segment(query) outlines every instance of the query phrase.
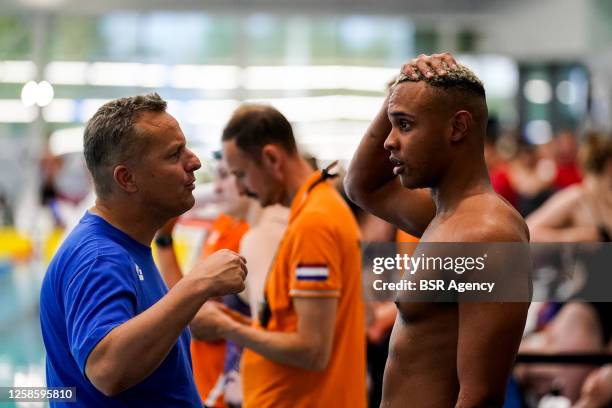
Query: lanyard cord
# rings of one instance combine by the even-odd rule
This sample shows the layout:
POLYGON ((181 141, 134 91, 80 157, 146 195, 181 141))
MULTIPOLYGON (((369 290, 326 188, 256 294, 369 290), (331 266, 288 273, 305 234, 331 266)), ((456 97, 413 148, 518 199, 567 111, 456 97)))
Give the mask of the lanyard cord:
POLYGON ((338 173, 330 173, 330 171, 333 167, 337 165, 338 161, 336 160, 329 165, 325 168, 321 170, 321 177, 314 183, 309 187, 307 191, 308 193, 315 187, 322 182, 332 178, 338 177, 338 173))

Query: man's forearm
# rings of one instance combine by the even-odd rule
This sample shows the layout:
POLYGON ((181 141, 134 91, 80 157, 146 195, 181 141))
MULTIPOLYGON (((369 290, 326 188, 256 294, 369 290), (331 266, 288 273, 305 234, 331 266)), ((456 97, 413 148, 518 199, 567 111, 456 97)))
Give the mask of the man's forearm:
POLYGON ((168 288, 172 288, 183 276, 181 269, 178 263, 174 249, 171 245, 167 247, 157 247, 157 261, 160 272, 168 288))
POLYGON ((592 242, 597 241, 598 238, 596 233, 594 233, 594 229, 587 227, 556 228, 543 226, 531 227, 531 242, 592 242))
POLYGON ((234 342, 239 345, 249 348, 255 352, 275 362, 309 370, 323 370, 327 364, 320 348, 306 343, 297 332, 290 333, 274 332, 267 331, 235 322, 230 326, 223 328, 222 333, 225 338, 234 342))
POLYGON ((207 288, 182 280, 159 301, 144 312, 115 328, 97 345, 88 358, 86 369, 87 376, 98 389, 107 395, 113 395, 130 388, 145 379, 160 365, 176 342, 181 333, 191 320, 206 299, 207 288))
POLYGON ((465 391, 461 390, 456 405, 455 403, 455 408, 499 408, 503 406, 505 398, 504 394, 499 395, 495 394, 482 394, 474 393, 470 391, 465 391))
POLYGON ((391 130, 391 124, 388 118, 387 113, 388 97, 385 99, 381 108, 369 127, 361 141, 350 164, 345 181, 345 185, 348 195, 353 199, 359 201, 362 196, 383 186, 394 178, 393 167, 389 159, 389 153, 384 148, 384 142, 391 130))

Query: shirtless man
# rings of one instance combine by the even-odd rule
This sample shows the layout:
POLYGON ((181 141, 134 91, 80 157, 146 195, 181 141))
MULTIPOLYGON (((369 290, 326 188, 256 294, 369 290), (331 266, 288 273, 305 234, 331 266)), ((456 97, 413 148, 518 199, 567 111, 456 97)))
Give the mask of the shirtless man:
MULTIPOLYGON (((438 54, 430 57, 422 55, 403 67, 401 74, 363 138, 351 163, 345 183, 348 196, 364 209, 421 238, 421 244, 428 242, 529 242, 529 233, 521 216, 494 192, 491 186, 484 161, 483 146, 487 120, 487 109, 483 84, 469 69, 458 65, 450 54, 438 54)), ((509 303, 428 303, 400 302, 398 317, 393 328, 383 387, 382 407, 429 407, 499 407, 503 405, 506 385, 523 332, 528 303, 509 303)))

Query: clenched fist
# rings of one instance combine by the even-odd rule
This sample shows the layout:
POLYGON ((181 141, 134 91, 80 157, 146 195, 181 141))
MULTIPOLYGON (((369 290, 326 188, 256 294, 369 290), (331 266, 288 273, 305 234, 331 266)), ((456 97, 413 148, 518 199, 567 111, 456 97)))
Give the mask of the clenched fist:
POLYGON ((230 250, 222 249, 207 257, 203 261, 199 261, 185 279, 192 280, 195 285, 204 285, 206 296, 209 298, 222 296, 228 294, 238 293, 245 289, 244 281, 248 272, 246 265, 246 260, 238 254, 230 250))

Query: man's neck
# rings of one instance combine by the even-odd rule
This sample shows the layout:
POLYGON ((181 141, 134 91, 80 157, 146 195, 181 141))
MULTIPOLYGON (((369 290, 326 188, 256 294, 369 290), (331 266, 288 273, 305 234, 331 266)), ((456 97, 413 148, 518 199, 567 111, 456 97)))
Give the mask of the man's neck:
POLYGON ((143 245, 150 246, 157 230, 161 226, 153 222, 141 211, 137 211, 138 206, 122 205, 116 202, 110 202, 96 198, 96 204, 89 210, 94 214, 99 216, 112 225, 143 245))
POLYGON ((299 154, 295 159, 288 160, 285 170, 286 174, 286 193, 282 203, 283 206, 290 207, 293 200, 298 191, 308 179, 314 170, 299 154))
POLYGON ((455 210, 458 204, 467 197, 486 192, 492 189, 484 159, 480 160, 465 161, 457 160, 447 171, 438 185, 432 188, 432 194, 436 208, 436 216, 448 214, 455 210))
POLYGON ((252 225, 256 222, 260 215, 261 207, 255 200, 249 199, 245 205, 238 208, 233 211, 222 212, 236 220, 240 221, 244 221, 250 225, 252 225))

